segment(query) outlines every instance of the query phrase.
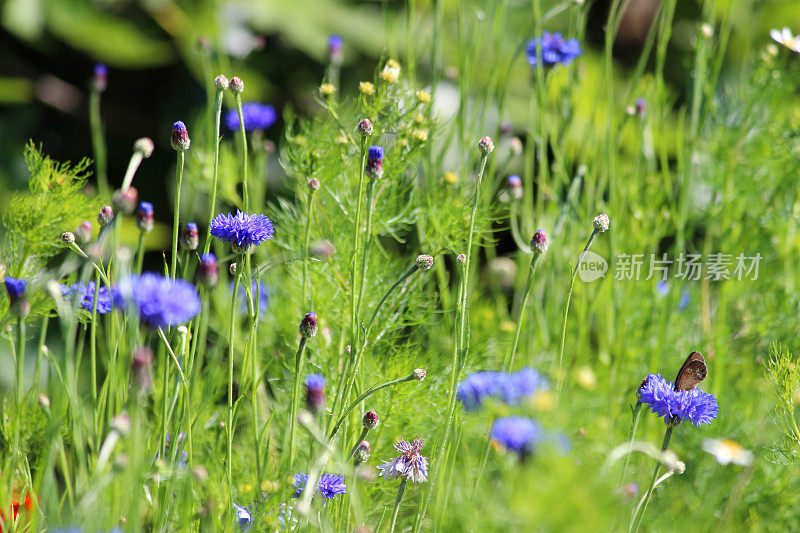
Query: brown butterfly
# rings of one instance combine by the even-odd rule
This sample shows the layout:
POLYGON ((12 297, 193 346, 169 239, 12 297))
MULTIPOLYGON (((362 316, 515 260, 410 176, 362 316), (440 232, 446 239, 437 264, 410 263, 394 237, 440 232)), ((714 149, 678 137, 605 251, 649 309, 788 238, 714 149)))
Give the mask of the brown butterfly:
POLYGON ((708 371, 703 356, 699 352, 693 351, 687 358, 680 369, 675 380, 674 387, 674 391, 686 391, 694 389, 700 382, 706 378, 708 371))

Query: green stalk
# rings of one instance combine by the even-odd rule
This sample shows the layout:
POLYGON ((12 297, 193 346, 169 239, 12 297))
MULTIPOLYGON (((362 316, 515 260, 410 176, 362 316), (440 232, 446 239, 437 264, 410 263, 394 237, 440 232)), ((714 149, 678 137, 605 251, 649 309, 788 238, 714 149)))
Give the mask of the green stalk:
POLYGON ((93 150, 95 159, 95 165, 100 195, 106 197, 109 193, 109 188, 107 176, 106 157, 106 148, 101 118, 100 111, 100 92, 95 88, 91 88, 90 95, 89 108, 93 150))
MULTIPOLYGON (((97 302, 99 295, 100 276, 95 272, 95 286, 93 303, 92 308, 92 317, 90 335, 90 355, 92 391, 93 408, 96 409, 97 405, 97 389, 96 366, 96 347, 97 313, 97 302)), ((95 413, 96 418, 99 413, 95 413)))
POLYGON ((247 167, 248 151, 245 127, 243 117, 241 95, 239 92, 234 94, 238 116, 242 141, 242 172, 243 194, 243 199, 244 211, 248 213, 249 205, 249 196, 247 174, 247 167))
POLYGON ((310 234, 311 223, 313 216, 313 203, 316 190, 310 187, 309 192, 307 210, 307 216, 305 228, 303 256, 302 273, 302 284, 301 305, 311 308, 311 302, 306 303, 308 271, 308 261, 310 234))
POLYGON ((501 371, 509 371, 513 365, 514 360, 523 323, 528 299, 531 291, 535 266, 539 254, 534 252, 532 257, 524 291, 520 306, 515 330, 514 339, 508 358, 503 363, 501 371))
MULTIPOLYGON (((638 401, 632 411, 633 418, 632 423, 629 439, 629 445, 633 442, 637 431, 639 419, 642 407, 642 403, 638 401)), ((622 477, 623 484, 626 478, 631 454, 627 453, 624 465, 622 477)))
POLYGON ((565 305, 561 339, 560 348, 558 370, 559 368, 558 387, 559 392, 562 384, 563 378, 560 372, 562 368, 567 322, 571 298, 573 292, 574 282, 577 275, 580 264, 598 232, 598 230, 594 229, 588 240, 588 241, 580 256, 578 261, 573 270, 571 278, 570 286, 565 305))
POLYGON ((174 210, 173 232, 172 251, 171 257, 170 276, 175 280, 177 264, 178 242, 180 207, 181 191, 184 163, 185 157, 184 150, 177 150, 176 190, 174 210))
POLYGON ((204 246, 203 253, 208 253, 210 249, 210 221, 214 218, 218 179, 218 166, 219 156, 220 134, 220 121, 224 90, 217 90, 216 95, 216 110, 214 126, 214 135, 213 176, 208 220, 209 222, 204 246))
POLYGON ((361 442, 365 440, 368 434, 370 429, 367 427, 363 427, 361 432, 359 436, 347 457, 348 461, 353 457, 361 442))
POLYGON ((390 533, 394 532, 395 527, 401 502, 405 491, 406 484, 406 480, 407 479, 403 478, 400 484, 396 498, 390 528, 390 533))
POLYGON ((228 374, 228 420, 227 435, 226 458, 226 470, 228 489, 229 502, 228 509, 232 508, 233 491, 232 468, 232 451, 233 429, 233 405, 234 341, 236 314, 238 299, 237 299, 240 281, 240 272, 241 268, 237 266, 236 272, 234 276, 234 285, 231 300, 229 331, 228 374))
POLYGON ((293 465, 295 448, 295 438, 297 421, 296 420, 297 416, 298 400, 300 385, 300 377, 302 372, 304 360, 305 349, 308 338, 302 335, 295 359, 295 373, 291 401, 290 428, 289 457, 289 463, 290 469, 293 465))
POLYGON ((143 267, 144 246, 145 232, 141 230, 138 241, 137 251, 136 274, 141 274, 143 267))
MULTIPOLYGON (((647 492, 642 506, 640 512, 638 508, 635 511, 628 529, 628 533, 633 533, 638 531, 645 513, 647 506, 652 495, 661 466, 661 462, 657 460, 652 479, 647 492)), ((662 455, 667 450, 674 427, 672 423, 668 423, 664 438, 662 443, 661 450, 662 455)))
MULTIPOLYGON (((21 414, 23 407, 23 388, 25 349, 25 322, 23 317, 18 317, 18 328, 17 347, 15 393, 17 412, 21 414)), ((20 448, 20 427, 21 417, 15 417, 14 428, 15 428, 14 441, 15 447, 18 452, 20 448)))

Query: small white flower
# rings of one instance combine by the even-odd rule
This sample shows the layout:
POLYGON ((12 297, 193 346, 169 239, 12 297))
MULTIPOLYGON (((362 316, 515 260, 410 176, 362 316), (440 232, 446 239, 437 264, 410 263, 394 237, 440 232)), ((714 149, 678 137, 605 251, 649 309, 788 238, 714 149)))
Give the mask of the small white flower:
POLYGON ((753 461, 753 453, 740 445, 734 441, 727 439, 705 439, 702 446, 703 450, 714 456, 721 465, 726 465, 731 463, 743 466, 749 466, 753 461))
POLYGON ((770 33, 771 38, 780 44, 796 52, 800 52, 800 36, 794 36, 788 27, 784 27, 782 30, 772 29, 770 33))

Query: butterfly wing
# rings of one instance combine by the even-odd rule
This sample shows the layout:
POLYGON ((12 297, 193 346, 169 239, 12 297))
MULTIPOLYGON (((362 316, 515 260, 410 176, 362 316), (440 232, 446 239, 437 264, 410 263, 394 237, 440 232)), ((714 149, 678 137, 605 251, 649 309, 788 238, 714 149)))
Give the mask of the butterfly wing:
POLYGON ((678 373, 675 380, 674 387, 674 391, 685 391, 694 389, 700 382, 704 380, 707 375, 707 368, 703 356, 698 352, 694 351, 686 359, 678 373))

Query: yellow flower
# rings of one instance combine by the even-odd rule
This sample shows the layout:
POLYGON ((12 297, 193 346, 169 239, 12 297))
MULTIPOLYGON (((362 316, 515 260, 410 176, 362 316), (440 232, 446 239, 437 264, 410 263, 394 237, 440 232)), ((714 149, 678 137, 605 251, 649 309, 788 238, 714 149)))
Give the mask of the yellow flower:
POLYGON ((388 83, 395 83, 398 81, 400 73, 400 66, 397 62, 393 60, 389 60, 383 69, 380 74, 380 78, 388 83))
POLYGON ((578 369, 575 377, 578 384, 585 389, 590 390, 594 389, 597 385, 597 378, 595 374, 592 369, 588 366, 583 366, 578 369))
POLYGON ((715 457, 719 464, 724 465, 731 463, 743 466, 749 466, 753 461, 753 456, 752 452, 746 449, 734 441, 727 439, 704 439, 702 446, 703 450, 709 453, 715 457))
POLYGON ((772 39, 793 51, 800 52, 800 36, 794 36, 787 26, 782 29, 783 30, 773 29, 769 32, 772 39))
POLYGON ((335 86, 333 84, 327 83, 323 83, 320 87, 320 93, 325 97, 329 97, 334 94, 336 90, 335 86))
POLYGON ((424 90, 419 90, 417 91, 416 92, 416 97, 419 103, 427 104, 431 102, 431 97, 430 93, 424 90))
POLYGON ((428 131, 424 129, 416 129, 418 130, 413 130, 412 135, 414 139, 420 142, 424 142, 428 140, 428 131))
POLYGON ((359 91, 364 95, 373 95, 375 91, 375 88, 373 84, 369 82, 360 82, 359 85, 359 91))
POLYGON ((414 121, 419 124, 421 124, 425 123, 426 120, 424 115, 421 113, 416 113, 414 117, 414 121))
POLYGON ((457 175, 452 172, 448 172, 444 174, 443 179, 446 183, 452 185, 457 183, 459 179, 457 175))

